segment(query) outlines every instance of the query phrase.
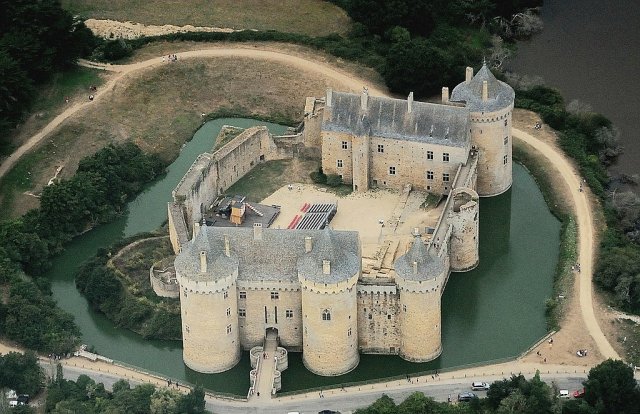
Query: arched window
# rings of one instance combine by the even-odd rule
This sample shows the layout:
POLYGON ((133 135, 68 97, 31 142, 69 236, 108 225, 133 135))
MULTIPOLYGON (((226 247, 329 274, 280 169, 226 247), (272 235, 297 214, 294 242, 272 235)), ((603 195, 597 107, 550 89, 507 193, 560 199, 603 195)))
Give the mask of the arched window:
POLYGON ((330 321, 331 319, 331 314, 329 310, 327 309, 325 309, 322 314, 322 320, 325 321, 330 321))

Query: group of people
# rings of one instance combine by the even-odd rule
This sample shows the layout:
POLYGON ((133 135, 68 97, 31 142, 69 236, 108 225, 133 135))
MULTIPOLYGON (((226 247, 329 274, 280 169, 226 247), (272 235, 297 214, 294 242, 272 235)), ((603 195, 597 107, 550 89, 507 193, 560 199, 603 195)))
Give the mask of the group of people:
POLYGON ((580 263, 576 263, 573 267, 572 265, 572 271, 575 271, 580 272, 581 270, 580 263))
POLYGON ((162 61, 165 62, 165 61, 170 62, 176 62, 178 59, 177 54, 170 54, 166 56, 163 55, 162 57, 162 61))
POLYGON ((539 130, 540 130, 542 126, 540 122, 536 122, 535 126, 534 124, 534 129, 539 130))
POLYGON ((587 356, 587 350, 585 349, 579 349, 576 353, 578 357, 583 357, 587 356))

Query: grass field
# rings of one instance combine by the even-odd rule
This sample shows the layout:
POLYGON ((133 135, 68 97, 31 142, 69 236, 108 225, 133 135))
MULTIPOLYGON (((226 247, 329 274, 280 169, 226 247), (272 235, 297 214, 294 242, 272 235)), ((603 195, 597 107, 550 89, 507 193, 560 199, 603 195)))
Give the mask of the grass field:
POLYGON ((27 192, 38 193, 53 175, 58 165, 65 165, 61 177, 68 177, 74 173, 81 158, 91 154, 110 142, 133 140, 145 151, 157 153, 167 161, 175 159, 184 141, 189 140, 202 121, 201 113, 211 113, 221 109, 230 109, 239 114, 301 120, 306 96, 322 96, 326 87, 332 86, 316 75, 293 70, 280 64, 239 58, 223 58, 219 59, 191 60, 160 67, 123 81, 93 106, 71 118, 43 142, 41 146, 22 159, 0 183, 0 206, 7 215, 15 217, 38 205, 38 199, 27 192))
POLYGON ((346 32, 350 26, 350 20, 344 11, 331 3, 320 0, 145 0, 61 0, 63 7, 72 13, 86 18, 107 19, 157 25, 183 25, 206 26, 241 29, 275 30, 285 32, 306 34, 315 36, 346 32))

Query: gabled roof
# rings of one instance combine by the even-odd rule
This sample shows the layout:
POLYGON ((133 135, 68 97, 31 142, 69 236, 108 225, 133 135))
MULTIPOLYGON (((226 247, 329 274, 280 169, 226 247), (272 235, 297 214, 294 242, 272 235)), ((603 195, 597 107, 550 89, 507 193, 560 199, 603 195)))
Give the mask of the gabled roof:
POLYGON ((373 96, 368 96, 366 109, 361 108, 361 95, 334 91, 331 98, 332 106, 324 112, 322 130, 342 132, 408 141, 426 142, 450 146, 466 146, 469 141, 469 111, 463 107, 413 101, 411 113, 408 109, 408 104, 407 100, 373 96))
POLYGON ((468 109, 472 112, 490 112, 505 108, 513 103, 515 96, 514 90, 507 84, 497 79, 488 68, 485 63, 475 76, 468 82, 465 81, 457 85, 453 90, 450 100, 456 102, 465 102, 468 109), (487 81, 488 91, 488 99, 486 102, 482 100, 482 93, 483 81, 487 81))

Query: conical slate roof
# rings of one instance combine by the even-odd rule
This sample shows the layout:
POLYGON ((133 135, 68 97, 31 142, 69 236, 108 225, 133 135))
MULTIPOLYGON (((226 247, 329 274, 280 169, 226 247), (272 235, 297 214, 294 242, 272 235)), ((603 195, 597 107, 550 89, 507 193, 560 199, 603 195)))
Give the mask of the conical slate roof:
POLYGON ((298 271, 301 277, 312 280, 318 283, 334 283, 346 280, 359 272, 360 266, 360 259, 352 252, 345 248, 338 239, 332 230, 327 225, 313 245, 311 252, 305 255, 298 260, 298 271), (330 274, 323 274, 323 263, 324 259, 330 261, 330 274))
POLYGON ((419 235, 417 235, 411 248, 406 254, 398 258, 394 264, 394 268, 397 274, 402 278, 406 280, 422 281, 432 279, 442 274, 445 269, 443 264, 440 258, 429 253, 422 240, 419 235), (417 272, 414 268, 414 261, 417 265, 417 272))
POLYGON ((177 272, 198 281, 211 281, 225 277, 237 269, 238 265, 238 260, 232 253, 229 257, 225 256, 223 239, 211 239, 210 230, 204 223, 198 233, 191 243, 187 243, 175 259, 175 267, 177 272), (200 263, 200 253, 204 251, 207 258, 207 272, 201 272, 200 263))
POLYGON ((475 112, 490 112, 505 108, 514 102, 515 94, 514 90, 507 84, 496 79, 484 62, 482 67, 474 77, 468 82, 465 81, 457 85, 453 90, 450 100, 456 102, 465 102, 470 111, 475 112), (482 99, 482 93, 483 81, 487 81, 488 91, 488 99, 485 103, 482 99))

